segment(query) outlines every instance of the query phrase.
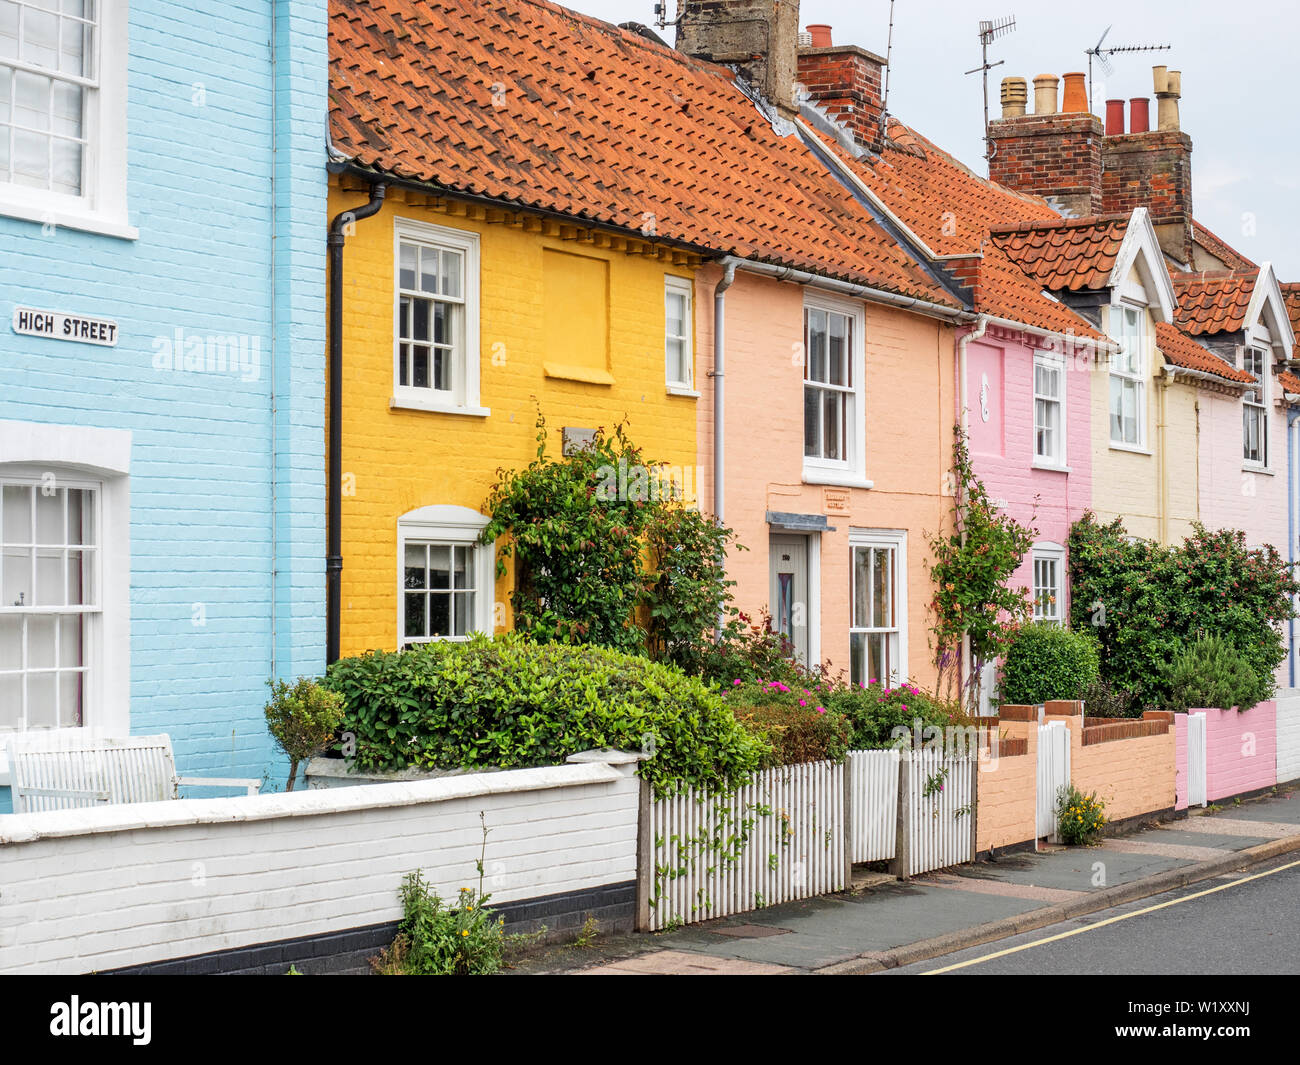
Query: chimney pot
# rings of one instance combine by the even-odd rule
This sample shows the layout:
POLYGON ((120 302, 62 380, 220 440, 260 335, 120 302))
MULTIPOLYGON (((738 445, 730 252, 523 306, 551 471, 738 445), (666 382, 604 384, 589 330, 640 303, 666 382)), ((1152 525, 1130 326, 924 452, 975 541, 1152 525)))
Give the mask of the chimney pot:
POLYGON ((1167 91, 1168 73, 1168 68, 1164 65, 1157 65, 1152 67, 1153 79, 1153 87, 1154 91, 1157 95, 1167 91))
POLYGON ((1106 111, 1105 134, 1109 136, 1123 135, 1125 131, 1125 101, 1121 99, 1108 99, 1106 103, 1106 111))
POLYGON ((1130 99, 1130 132, 1135 134, 1149 132, 1149 99, 1145 97, 1130 99))
POLYGON ((827 24, 809 24, 805 28, 810 35, 812 46, 817 48, 832 47, 832 26, 827 24))
POLYGON ((1049 74, 1041 74, 1034 78, 1034 87, 1035 97, 1034 114, 1055 114, 1057 110, 1059 78, 1055 75, 1049 74))
POLYGON ((1176 131, 1180 129, 1179 103, 1181 92, 1181 73, 1177 71, 1169 71, 1163 66, 1153 67, 1153 80, 1156 86, 1157 108, 1157 128, 1162 131, 1176 131))
POLYGON ((1064 75, 1064 89, 1061 109, 1062 113, 1085 113, 1089 111, 1089 102, 1087 97, 1086 76, 1085 72, 1069 72, 1064 75))
POLYGON ((1001 91, 1002 117, 1006 119, 1025 115, 1028 98, 1028 91, 1026 79, 1022 77, 1007 77, 1002 80, 1001 91))

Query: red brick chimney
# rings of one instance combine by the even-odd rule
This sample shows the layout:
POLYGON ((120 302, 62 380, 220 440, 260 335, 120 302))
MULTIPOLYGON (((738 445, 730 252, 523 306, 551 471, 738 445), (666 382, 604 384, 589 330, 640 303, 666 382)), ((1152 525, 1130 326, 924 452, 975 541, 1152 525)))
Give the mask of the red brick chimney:
POLYGON ((1103 128, 1101 120, 1089 111, 1082 74, 1067 74, 1066 111, 1057 111, 1058 78, 1054 75, 1040 75, 1034 79, 1035 112, 1025 114, 1027 91, 1023 78, 1007 78, 1002 81, 1002 118, 990 121, 991 157, 989 164, 990 179, 1013 189, 1049 197, 1070 215, 1100 214, 1103 208, 1102 154, 1103 128))
POLYGON ((694 57, 737 67, 755 89, 787 117, 797 116, 798 107, 794 94, 798 40, 799 0, 684 0, 677 29, 676 49, 694 57))
POLYGON ((1107 137, 1103 144, 1103 208, 1108 213, 1127 213, 1139 206, 1147 207, 1163 250, 1179 262, 1190 263, 1192 256, 1192 176, 1191 163, 1192 141, 1180 128, 1178 101, 1181 95, 1181 73, 1158 66, 1152 70, 1157 102, 1157 129, 1133 132, 1107 137))
POLYGON ((882 57, 857 46, 833 44, 830 26, 808 26, 814 45, 800 48, 798 52, 797 77, 811 101, 851 134, 860 146, 878 149, 883 139, 881 124, 883 78, 886 62, 882 57))

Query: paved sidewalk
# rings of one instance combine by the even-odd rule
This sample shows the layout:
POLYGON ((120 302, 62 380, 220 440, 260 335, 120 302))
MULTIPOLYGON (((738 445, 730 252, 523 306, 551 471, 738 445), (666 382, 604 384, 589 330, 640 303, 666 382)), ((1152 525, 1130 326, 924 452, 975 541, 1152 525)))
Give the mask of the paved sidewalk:
POLYGON ((660 934, 619 937, 585 950, 571 949, 520 967, 524 970, 607 975, 640 974, 740 974, 849 973, 878 971, 1011 935, 1225 873, 1246 864, 1300 848, 1300 792, 1284 792, 1276 797, 1204 812, 1086 848, 1055 848, 1043 853, 1019 853, 902 882, 879 876, 855 892, 804 900, 660 934))

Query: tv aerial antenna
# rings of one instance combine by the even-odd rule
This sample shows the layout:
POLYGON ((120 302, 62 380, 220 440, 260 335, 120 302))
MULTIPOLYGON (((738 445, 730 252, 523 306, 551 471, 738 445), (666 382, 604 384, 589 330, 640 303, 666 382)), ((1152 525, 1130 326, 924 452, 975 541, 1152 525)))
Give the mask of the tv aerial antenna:
POLYGON ((1088 95, 1091 106, 1095 107, 1093 92, 1093 64, 1094 58, 1106 77, 1113 75, 1114 67, 1110 57, 1117 54, 1128 53, 1166 51, 1170 50, 1172 46, 1168 44, 1137 45, 1102 47, 1113 26, 1107 27, 1095 46, 1085 51, 1088 58, 1088 95))
POLYGON ((678 4, 678 13, 676 18, 671 20, 667 16, 668 0, 655 0, 654 6, 655 24, 658 29, 665 29, 670 26, 676 27, 681 20, 682 16, 680 0, 678 4))
POLYGON ((982 65, 966 72, 967 75, 982 71, 983 89, 985 140, 986 145, 985 160, 990 160, 992 156, 991 144, 989 134, 989 107, 988 72, 995 67, 1003 64, 1005 60, 990 63, 988 57, 989 45, 996 40, 1014 31, 1016 27, 1016 20, 1014 16, 1009 16, 994 20, 980 20, 979 25, 979 36, 982 54, 982 65))

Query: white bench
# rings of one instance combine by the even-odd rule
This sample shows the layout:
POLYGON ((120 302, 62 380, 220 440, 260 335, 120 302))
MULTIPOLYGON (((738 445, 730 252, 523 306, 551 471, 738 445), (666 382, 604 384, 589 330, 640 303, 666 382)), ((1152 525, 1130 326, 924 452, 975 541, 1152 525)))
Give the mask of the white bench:
POLYGON ((60 730, 17 733, 8 739, 8 755, 14 812, 23 813, 91 807, 96 805, 164 801, 179 798, 179 786, 245 788, 249 795, 257 794, 262 782, 246 778, 178 777, 169 735, 110 737, 93 735, 81 730, 60 730))

